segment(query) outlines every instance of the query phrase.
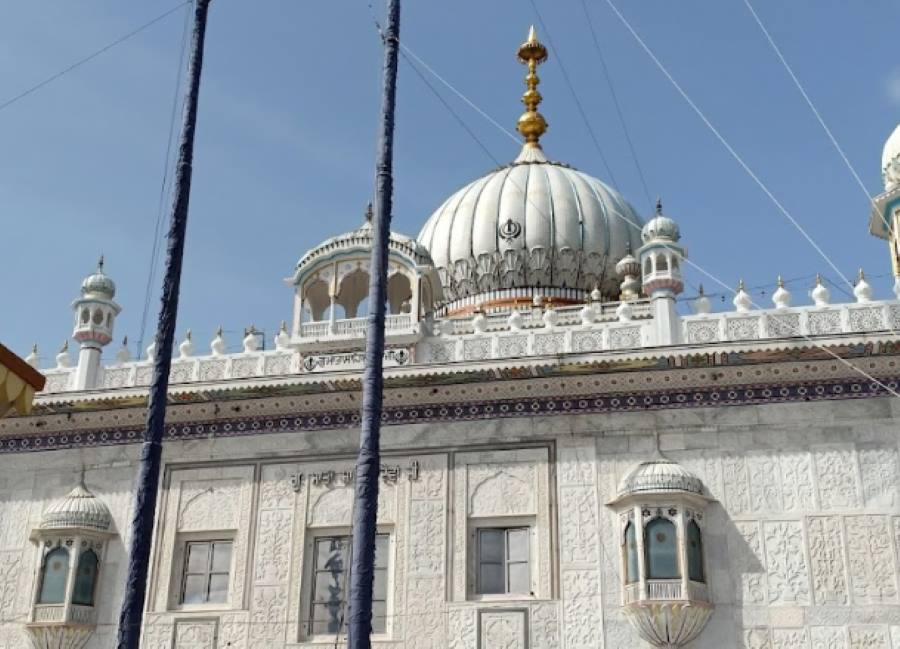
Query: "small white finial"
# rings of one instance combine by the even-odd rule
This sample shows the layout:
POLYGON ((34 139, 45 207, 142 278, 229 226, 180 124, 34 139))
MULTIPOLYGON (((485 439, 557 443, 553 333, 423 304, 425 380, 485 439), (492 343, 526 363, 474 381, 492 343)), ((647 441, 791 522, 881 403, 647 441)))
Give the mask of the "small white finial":
POLYGON ((224 355, 226 348, 226 344, 224 340, 222 327, 219 326, 213 339, 210 344, 211 352, 213 356, 219 356, 224 355))
POLYGON ((186 333, 185 339, 180 343, 179 348, 180 358, 187 358, 191 356, 193 352, 192 335, 191 331, 189 328, 186 333))
POLYGON ((147 348, 146 347, 145 354, 148 362, 153 363, 155 360, 157 349, 155 337, 147 348))
POLYGON ((552 299, 548 299, 542 317, 545 327, 555 327, 558 322, 558 313, 553 305, 552 299))
POLYGON ((126 335, 122 342, 122 346, 117 350, 115 358, 117 363, 125 363, 131 361, 131 355, 128 346, 128 339, 126 335))
POLYGON ((711 310, 711 303, 709 299, 705 294, 702 284, 699 287, 698 297, 694 301, 694 306, 696 314, 708 314, 711 310))
POLYGON ((616 315, 619 320, 623 322, 630 321, 633 316, 633 308, 630 302, 620 302, 616 309, 616 315))
POLYGON ((276 349, 283 350, 288 349, 290 342, 290 336, 288 333, 286 323, 285 321, 281 321, 280 327, 274 339, 276 349))
POLYGON ((472 321, 472 325, 475 333, 484 333, 487 328, 487 320, 482 307, 479 303, 475 308, 473 312, 474 314, 472 321))
POLYGON ((580 311, 581 323, 586 326, 594 323, 596 318, 596 313, 594 308, 591 303, 586 303, 580 311))
POLYGON ((511 330, 517 331, 522 329, 523 321, 523 316, 518 310, 514 309, 510 314, 507 320, 508 325, 511 330))
POLYGON ((811 296, 816 306, 824 306, 829 304, 830 300, 830 292, 822 281, 821 275, 817 274, 816 277, 816 283, 811 292, 811 296))
POLYGON ((68 340, 65 340, 59 352, 56 357, 57 368, 67 368, 71 367, 71 361, 68 354, 69 346, 68 340))
POLYGON ((785 287, 784 282, 781 276, 778 276, 777 281, 777 287, 772 296, 772 300, 775 307, 779 309, 787 308, 790 306, 792 295, 785 287))
POLYGON ((602 302, 602 293, 598 285, 595 284, 593 289, 590 294, 590 298, 592 302, 602 302))
POLYGON ((866 280, 863 269, 860 267, 858 275, 857 282, 853 290, 857 302, 862 303, 870 302, 872 297, 872 288, 866 280))
POLYGON ((29 355, 25 357, 24 361, 34 368, 39 369, 38 348, 36 342, 32 347, 31 351, 29 355))
POLYGON ((733 304, 738 312, 745 312, 750 310, 752 306, 752 300, 746 291, 744 281, 740 279, 737 291, 733 300, 733 304))
POLYGON ((251 325, 247 330, 243 342, 243 348, 244 352, 253 352, 258 349, 259 343, 257 333, 255 326, 251 324, 251 325))

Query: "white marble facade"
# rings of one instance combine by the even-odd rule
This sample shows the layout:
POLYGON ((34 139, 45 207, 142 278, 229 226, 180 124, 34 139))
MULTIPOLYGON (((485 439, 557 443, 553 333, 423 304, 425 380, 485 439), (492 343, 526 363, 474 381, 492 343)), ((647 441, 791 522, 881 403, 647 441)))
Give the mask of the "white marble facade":
MULTIPOLYGON (((662 452, 702 478, 712 497, 705 528, 709 589, 716 611, 693 648, 900 648, 900 492, 896 404, 887 398, 590 415, 565 415, 390 426, 385 429, 385 469, 379 509, 379 532, 388 535, 386 625, 374 642, 378 647, 476 649, 645 647, 621 612, 622 557, 616 515, 607 505, 622 474, 654 451, 657 434, 662 452), (510 524, 528 527, 531 592, 520 596, 476 595, 472 551, 477 528, 510 524)), ((347 532, 350 524, 354 433, 343 429, 168 442, 144 637, 147 649, 270 649, 332 646, 335 636, 309 632, 314 539, 347 532), (226 601, 217 604, 181 605, 179 598, 186 542, 224 539, 232 543, 226 601)), ((27 647, 24 626, 37 573, 35 548, 28 536, 47 504, 68 492, 84 464, 86 485, 111 508, 117 535, 110 541, 100 573, 98 624, 86 647, 111 648, 124 571, 124 545, 138 445, 0 455, 0 648, 27 647)))

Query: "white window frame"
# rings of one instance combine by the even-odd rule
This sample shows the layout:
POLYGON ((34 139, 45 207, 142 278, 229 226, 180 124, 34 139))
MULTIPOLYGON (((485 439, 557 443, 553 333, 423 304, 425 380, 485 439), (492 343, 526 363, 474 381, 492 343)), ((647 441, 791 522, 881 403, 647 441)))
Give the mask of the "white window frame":
POLYGON ((231 610, 234 593, 234 582, 236 559, 236 534, 234 530, 211 531, 182 533, 177 535, 175 549, 172 564, 174 568, 171 577, 169 610, 200 611, 231 610), (187 549, 190 543, 215 543, 217 542, 231 542, 231 561, 228 571, 228 593, 224 602, 184 603, 183 598, 188 556, 187 549))
MULTIPOLYGON (((324 642, 334 643, 336 635, 341 643, 346 641, 346 628, 338 633, 311 633, 313 601, 315 586, 316 564, 315 550, 317 541, 324 538, 343 537, 351 537, 350 527, 316 527, 307 529, 304 547, 303 586, 300 600, 299 623, 300 637, 302 641, 311 643, 324 642)), ((387 582, 386 587, 385 616, 385 632, 372 632, 372 640, 389 640, 392 636, 392 617, 394 605, 394 572, 396 561, 396 539, 393 525, 377 525, 376 535, 386 535, 388 539, 388 551, 386 571, 387 582)), ((349 590, 349 580, 346 588, 349 590)))
MULTIPOLYGON (((467 588, 469 600, 478 601, 500 601, 537 599, 538 578, 537 569, 537 546, 538 542, 536 526, 534 517, 527 516, 507 517, 469 518, 469 525, 468 542, 469 546, 467 554, 469 558, 467 588), (528 564, 530 588, 528 592, 518 593, 513 592, 495 593, 479 593, 480 569, 480 559, 479 536, 480 530, 497 530, 528 529, 528 564)), ((508 583, 508 557, 504 557, 504 576, 508 583)))

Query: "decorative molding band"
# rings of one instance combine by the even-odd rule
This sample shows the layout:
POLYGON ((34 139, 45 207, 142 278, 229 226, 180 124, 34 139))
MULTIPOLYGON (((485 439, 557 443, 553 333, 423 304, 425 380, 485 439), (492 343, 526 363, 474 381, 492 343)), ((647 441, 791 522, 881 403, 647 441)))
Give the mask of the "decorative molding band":
MULTIPOLYGON (((576 396, 525 397, 501 400, 476 400, 453 403, 410 405, 386 407, 382 415, 382 425, 394 425, 522 417, 648 411, 668 409, 757 405, 783 403, 885 397, 888 393, 880 384, 870 381, 839 380, 835 381, 808 381, 777 384, 693 388, 678 390, 576 396)), ((354 428, 359 425, 359 412, 355 410, 309 412, 296 416, 286 415, 220 419, 168 425, 165 440, 176 440, 354 428)), ((58 432, 0 438, 0 455, 5 454, 137 443, 142 441, 143 429, 131 426, 80 430, 69 433, 58 432)), ((877 379, 892 390, 900 388, 900 376, 877 379)))

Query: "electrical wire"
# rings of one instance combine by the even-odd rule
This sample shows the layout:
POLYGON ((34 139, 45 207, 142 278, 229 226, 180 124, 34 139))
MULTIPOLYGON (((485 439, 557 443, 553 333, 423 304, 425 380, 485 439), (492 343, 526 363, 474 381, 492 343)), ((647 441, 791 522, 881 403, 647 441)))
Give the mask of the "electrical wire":
MULTIPOLYGON (((146 328, 152 296, 152 287, 159 261, 159 251, 162 240, 163 218, 169 180, 169 169, 173 163, 172 154, 176 120, 181 95, 190 21, 190 12, 186 11, 185 16, 176 79, 173 95, 164 163, 163 175, 159 194, 156 220, 153 232, 149 267, 145 291, 145 296, 140 325, 140 332, 136 345, 135 358, 140 359, 144 351, 143 345, 146 332, 146 328)), ((191 4, 193 0, 189 0, 187 4, 191 4)))
POLYGON ((0 111, 14 104, 54 81, 62 77, 99 56, 118 45, 128 40, 192 2, 192 0, 186 0, 177 5, 137 28, 88 55, 22 92, 0 103, 0 111))
POLYGON ((535 0, 530 0, 531 6, 546 37, 548 43, 555 59, 558 63, 565 82, 571 94, 580 115, 589 133, 590 137, 609 176, 612 185, 618 192, 619 188, 611 167, 608 162, 603 152, 596 134, 588 119, 582 104, 575 90, 562 58, 554 44, 551 34, 538 9, 535 0))
MULTIPOLYGON (((852 370, 860 374, 894 396, 900 398, 900 393, 884 383, 842 357, 811 338, 807 335, 802 333, 798 335, 812 345, 820 349, 848 367, 852 370)), ((695 269, 700 273, 722 287, 731 294, 737 294, 735 290, 719 278, 711 273, 688 258, 684 257, 683 262, 695 269)), ((642 226, 625 216, 614 210, 612 213, 639 232, 642 230, 642 226)), ((467 132, 477 141, 482 150, 486 151, 490 158, 494 159, 485 145, 479 141, 477 137, 471 130, 467 128, 467 132)), ((661 242, 660 246, 675 254, 681 255, 677 250, 668 244, 661 242)), ((749 304, 756 309, 761 309, 761 307, 751 299, 749 304)), ((375 21, 376 28, 380 30, 377 20, 375 21)), ((456 120, 462 120, 459 116, 455 114, 456 120)), ((639 38, 635 32, 633 32, 636 37, 639 38)), ((689 99, 684 95, 687 100, 691 103, 689 99)))
POLYGON ((773 203, 780 212, 787 218, 808 242, 832 268, 845 283, 852 288, 853 284, 801 225, 782 204, 711 122, 703 112, 684 90, 616 6, 613 0, 605 0, 622 23, 682 97, 737 162, 773 203))
MULTIPOLYGON (((853 177, 871 205, 877 210, 874 200, 859 175, 823 118, 779 48, 770 33, 753 7, 749 0, 744 0, 745 4, 768 42, 810 109, 853 177)), ((881 217, 886 226, 890 226, 882 213, 881 217)))
POLYGON ((622 109, 615 90, 611 75, 605 60, 598 36, 585 0, 581 0, 582 7, 602 69, 618 118, 621 127, 627 143, 647 200, 652 212, 654 204, 645 177, 644 173, 628 130, 622 109))

